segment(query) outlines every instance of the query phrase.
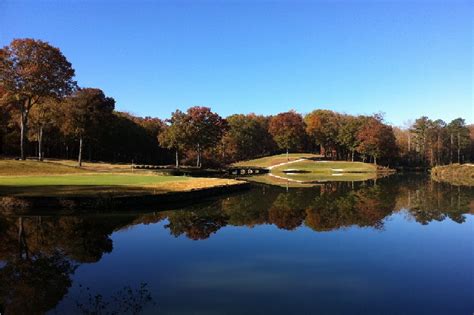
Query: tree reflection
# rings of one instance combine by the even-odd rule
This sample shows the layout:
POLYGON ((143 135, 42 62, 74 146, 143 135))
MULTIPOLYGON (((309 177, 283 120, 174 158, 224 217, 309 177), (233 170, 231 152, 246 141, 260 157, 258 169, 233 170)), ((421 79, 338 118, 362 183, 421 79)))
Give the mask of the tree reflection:
POLYGON ((42 314, 55 307, 60 300, 64 297, 72 283, 71 277, 76 267, 72 262, 59 252, 49 256, 41 255, 32 255, 26 258, 20 256, 16 259, 9 261, 0 271, 0 302, 4 307, 5 314, 42 314))
POLYGON ((89 217, 78 217, 66 216, 60 217, 20 216, 0 217, 0 262, 4 262, 0 266, 0 309, 7 314, 42 314, 56 306, 64 297, 72 283, 71 277, 80 262, 94 262, 100 260, 103 254, 112 251, 112 242, 109 236, 114 229, 130 222, 130 218, 114 220, 89 217))
POLYGON ((323 184, 317 187, 285 190, 277 187, 259 186, 248 193, 229 197, 207 205, 163 213, 169 222, 166 226, 174 236, 184 235, 195 240, 208 238, 226 225, 253 227, 264 224, 272 224, 280 229, 293 230, 304 225, 316 231, 327 231, 354 226, 359 227, 369 227, 383 230, 385 218, 395 212, 406 211, 419 223, 426 224, 433 220, 443 220, 447 218, 459 223, 465 222, 465 214, 472 210, 474 192, 472 188, 454 187, 429 181, 420 176, 412 178, 403 177, 401 180, 388 178, 360 183, 347 183, 341 182, 323 184))
POLYGON ((218 231, 222 227, 227 225, 228 217, 220 209, 220 204, 214 203, 213 204, 199 209, 190 209, 187 211, 171 211, 168 217, 169 223, 165 227, 169 228, 172 235, 177 236, 184 234, 189 238, 195 240, 200 240, 208 238, 212 234, 218 231))

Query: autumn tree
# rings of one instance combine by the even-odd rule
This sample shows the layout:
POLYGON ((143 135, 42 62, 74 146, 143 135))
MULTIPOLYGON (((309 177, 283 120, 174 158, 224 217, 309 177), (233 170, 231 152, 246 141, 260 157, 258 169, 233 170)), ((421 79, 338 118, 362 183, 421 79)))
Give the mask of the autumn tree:
POLYGON ((371 117, 357 133, 357 137, 359 144, 356 150, 361 154, 371 156, 373 159, 374 164, 377 164, 377 159, 384 157, 393 156, 396 150, 396 142, 392 127, 385 125, 376 117, 371 117))
POLYGON ((29 39, 15 39, 7 46, 0 50, 0 87, 6 91, 14 100, 18 107, 21 115, 20 122, 21 135, 20 139, 21 158, 25 160, 25 140, 28 130, 28 122, 29 114, 33 107, 47 97, 61 98, 72 92, 75 87, 75 83, 72 79, 74 76, 74 71, 71 65, 58 48, 54 47, 47 43, 39 40, 29 39))
POLYGON ((326 154, 336 149, 339 125, 340 121, 340 115, 332 111, 328 110, 323 110, 319 109, 312 112, 305 116, 306 131, 313 141, 318 145, 320 145, 321 149, 320 152, 326 154))
POLYGON ((197 153, 196 167, 202 167, 202 151, 216 146, 221 139, 227 127, 225 120, 220 117, 217 113, 212 112, 210 108, 206 107, 195 106, 188 109, 186 115, 187 124, 186 125, 188 140, 187 138, 187 143, 190 147, 194 147, 197 153))
POLYGON ((110 118, 115 105, 114 99, 105 96, 102 90, 94 88, 83 88, 78 90, 75 94, 68 98, 64 105, 64 122, 61 127, 64 133, 65 134, 77 138, 79 142, 78 161, 78 166, 82 167, 82 159, 84 139, 89 138, 91 141, 94 137, 93 132, 101 128, 101 124, 110 118))
POLYGON ((179 153, 185 149, 187 145, 189 137, 188 134, 189 130, 188 125, 188 118, 186 114, 180 110, 176 110, 172 115, 170 119, 166 120, 166 124, 164 126, 163 131, 159 134, 158 138, 160 145, 166 148, 175 150, 175 162, 176 168, 179 168, 179 159, 180 161, 179 153))
POLYGON ((290 112, 281 113, 271 118, 269 126, 269 132, 280 149, 286 150, 287 158, 289 160, 288 154, 290 150, 294 150, 298 148, 302 145, 305 135, 305 125, 302 116, 294 111, 288 111, 290 112))

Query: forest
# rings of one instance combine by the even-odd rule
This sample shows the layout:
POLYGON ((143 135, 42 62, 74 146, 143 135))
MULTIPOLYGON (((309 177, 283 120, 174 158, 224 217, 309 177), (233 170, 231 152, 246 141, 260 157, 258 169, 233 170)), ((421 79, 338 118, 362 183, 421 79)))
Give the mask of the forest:
POLYGON ((352 115, 319 108, 307 114, 290 111, 269 116, 253 114, 234 114, 224 118, 206 106, 193 106, 184 111, 176 110, 168 120, 155 117, 138 117, 133 114, 116 110, 114 96, 108 96, 98 87, 82 87, 75 80, 75 69, 59 49, 44 41, 33 39, 16 39, 0 50, 0 156, 25 159, 32 157, 42 160, 46 158, 77 159, 79 167, 83 160, 145 164, 205 167, 219 167, 235 162, 283 152, 309 152, 322 153, 327 159, 370 162, 392 167, 428 167, 453 163, 464 163, 474 160, 474 125, 467 125, 465 119, 458 118, 448 122, 423 116, 404 128, 392 126, 385 122, 382 114, 366 115, 352 115))

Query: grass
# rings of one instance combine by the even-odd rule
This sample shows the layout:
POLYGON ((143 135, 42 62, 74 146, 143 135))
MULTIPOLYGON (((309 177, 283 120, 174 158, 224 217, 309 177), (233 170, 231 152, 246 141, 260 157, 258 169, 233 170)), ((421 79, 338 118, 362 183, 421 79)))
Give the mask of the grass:
POLYGON ((0 160, 0 176, 27 176, 31 175, 35 176, 42 175, 54 175, 71 174, 86 173, 86 170, 58 163, 48 162, 44 162, 29 160, 24 161, 8 160, 0 160))
POLYGON ((97 165, 88 162, 87 169, 81 169, 59 162, 18 161, 10 160, 0 160, 0 195, 9 196, 93 196, 99 194, 128 195, 159 194, 173 192, 180 192, 222 186, 239 184, 239 181, 228 179, 206 178, 160 175, 145 171, 139 171, 135 173, 121 173, 120 164, 117 170, 113 164, 97 165))
POLYGON ((273 166, 278 164, 296 160, 303 158, 319 158, 322 156, 318 155, 309 153, 289 153, 289 161, 286 154, 275 155, 251 160, 243 161, 233 164, 236 166, 243 166, 264 167, 268 167, 273 166))
POLYGON ((474 186, 474 164, 450 164, 452 165, 440 166, 434 167, 431 171, 431 178, 436 181, 442 182, 446 182, 454 185, 463 186, 474 186))

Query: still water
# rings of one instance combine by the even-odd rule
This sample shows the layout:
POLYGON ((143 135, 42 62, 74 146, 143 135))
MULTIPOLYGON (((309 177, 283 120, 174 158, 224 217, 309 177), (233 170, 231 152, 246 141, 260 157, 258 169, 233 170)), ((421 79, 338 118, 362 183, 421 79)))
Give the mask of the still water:
POLYGON ((251 190, 206 201, 177 210, 161 212, 159 206, 146 213, 135 213, 132 208, 129 213, 56 216, 18 215, 0 215, 0 314, 120 314, 124 313, 163 314, 473 314, 474 307, 474 189, 435 183, 421 176, 393 176, 379 180, 361 183, 327 183, 309 188, 291 188, 255 185, 251 190))

